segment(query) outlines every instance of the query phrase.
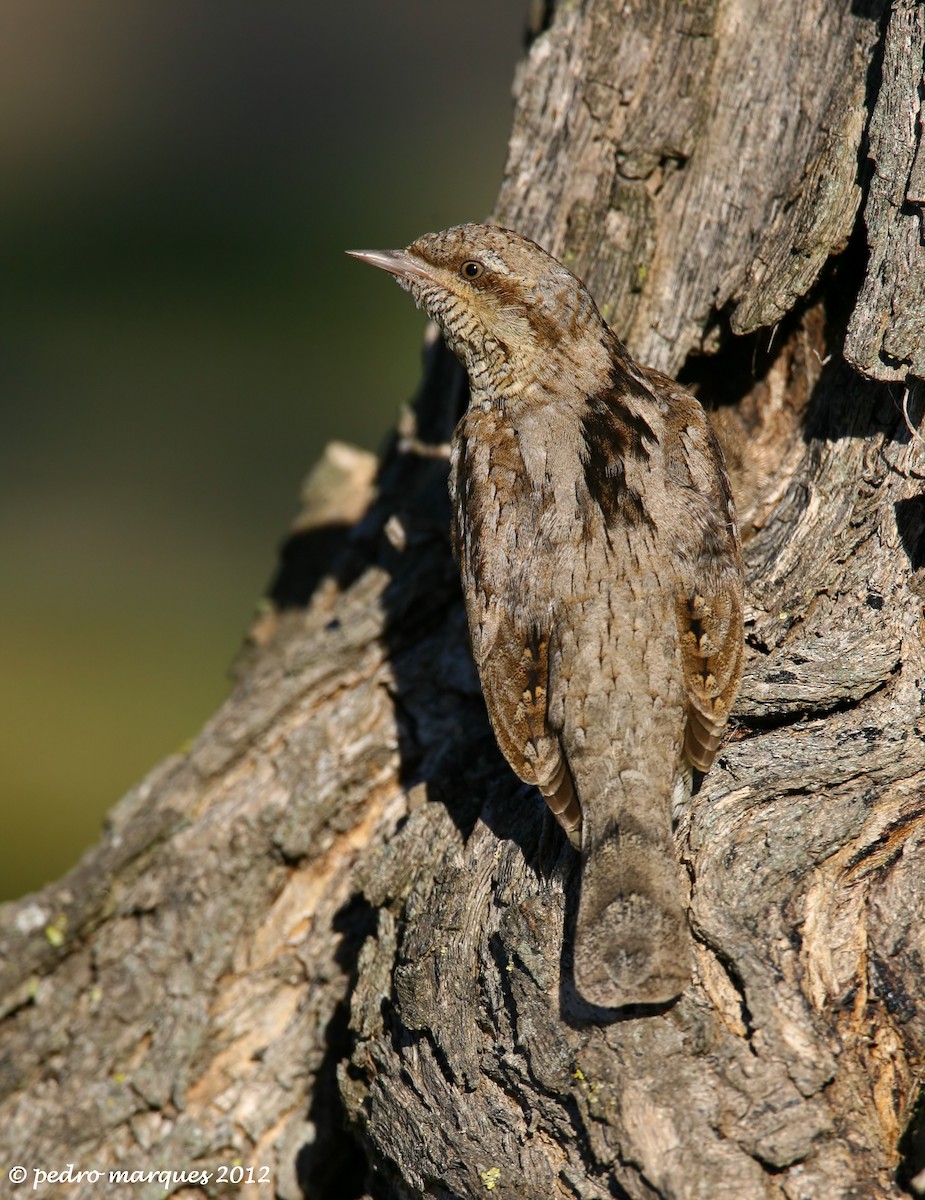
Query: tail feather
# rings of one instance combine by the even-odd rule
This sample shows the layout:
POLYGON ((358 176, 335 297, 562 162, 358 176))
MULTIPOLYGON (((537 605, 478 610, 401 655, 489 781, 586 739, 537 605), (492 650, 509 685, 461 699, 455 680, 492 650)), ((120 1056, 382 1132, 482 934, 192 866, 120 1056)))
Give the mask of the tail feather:
POLYGON ((593 1003, 609 1007, 664 1003, 677 997, 691 981, 690 936, 671 833, 671 799, 658 800, 638 793, 649 789, 632 785, 634 772, 623 772, 620 782, 623 795, 610 797, 597 811, 598 818, 606 811, 608 819, 596 822, 594 813, 585 812, 582 833, 582 874, 574 953, 574 978, 580 994, 593 1003))
POLYGON ((580 835, 582 816, 573 780, 564 757, 559 756, 556 770, 549 778, 540 780, 538 785, 550 809, 576 849, 580 849, 580 835))

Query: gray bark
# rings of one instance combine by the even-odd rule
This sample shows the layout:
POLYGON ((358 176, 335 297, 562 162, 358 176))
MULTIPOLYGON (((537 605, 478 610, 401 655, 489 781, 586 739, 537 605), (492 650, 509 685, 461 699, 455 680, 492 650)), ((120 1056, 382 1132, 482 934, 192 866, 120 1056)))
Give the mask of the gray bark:
MULTIPOLYGON (((727 446, 747 541, 749 662, 727 743, 677 831, 696 943, 695 979, 681 999, 658 1014, 601 1014, 581 1004, 570 979, 577 864, 537 794, 516 781, 494 746, 467 646, 458 581, 448 548, 445 445, 466 398, 463 378, 439 344, 429 346, 420 393, 382 462, 333 446, 313 475, 272 596, 239 662, 234 692, 186 754, 169 759, 114 809, 101 842, 65 880, 0 912, 0 1162, 44 1169, 209 1170, 240 1161, 260 1179, 246 1194, 262 1197, 595 1197, 825 1200, 899 1197, 925 1163, 921 1092, 925 1054, 925 651, 922 638, 925 585, 925 446, 915 428, 923 413, 922 130, 923 8, 912 1, 587 0, 550 5, 518 75, 512 145, 495 216, 539 240, 584 277, 634 354, 697 388, 727 446)), ((66 1184, 68 1197, 163 1195, 163 1185, 84 1182, 66 1184)), ((176 1194, 238 1196, 243 1185, 213 1180, 176 1194)))

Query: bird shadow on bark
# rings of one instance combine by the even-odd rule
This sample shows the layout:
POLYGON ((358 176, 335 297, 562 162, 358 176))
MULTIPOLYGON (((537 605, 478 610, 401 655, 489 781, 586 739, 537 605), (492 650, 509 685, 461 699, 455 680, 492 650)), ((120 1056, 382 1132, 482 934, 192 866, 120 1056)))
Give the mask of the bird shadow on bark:
POLYGON ((326 1050, 316 1075, 316 1082, 307 1116, 315 1131, 314 1140, 304 1143, 296 1157, 296 1177, 305 1195, 321 1200, 357 1200, 371 1193, 368 1165, 363 1149, 349 1129, 347 1116, 338 1086, 337 1073, 340 1064, 348 1060, 355 1045, 349 1026, 351 995, 359 974, 359 953, 366 939, 376 933, 376 911, 362 896, 356 895, 335 915, 334 932, 341 934, 341 943, 333 959, 348 977, 349 983, 345 996, 336 1007, 324 1033, 326 1050))
POLYGON ((333 575, 340 588, 346 588, 355 580, 357 572, 345 559, 345 552, 349 545, 352 526, 345 522, 335 521, 316 528, 295 531, 285 539, 280 549, 279 567, 269 589, 268 597, 278 612, 305 608, 322 580, 333 575))
MULTIPOLYGON (((382 593, 382 636, 390 669, 389 689, 395 712, 400 782, 412 799, 409 809, 424 803, 441 803, 466 846, 479 819, 499 844, 514 843, 544 892, 554 882, 564 895, 564 935, 554 952, 561 958, 559 1007, 562 1019, 573 1026, 640 1016, 638 1011, 603 1009, 585 1002, 574 988, 571 963, 579 884, 578 859, 536 789, 519 782, 502 756, 491 731, 469 645, 458 573, 449 541, 448 444, 468 398, 465 374, 440 341, 426 349, 424 379, 409 413, 383 456, 369 509, 352 528, 341 524, 296 532, 285 547, 270 597, 278 609, 304 609, 322 580, 332 579, 338 589, 348 588, 372 561, 390 580, 382 593)), ((356 962, 371 909, 357 892, 340 913, 345 950, 354 946, 354 958, 342 964, 355 982, 356 962)), ((336 1064, 351 1058, 345 1006, 328 1032, 324 1077, 332 1076, 336 1064)), ((330 1136, 320 1134, 314 1147, 306 1151, 306 1164, 342 1158, 351 1152, 330 1136)), ((319 1188, 316 1166, 310 1168, 312 1187, 319 1188)))

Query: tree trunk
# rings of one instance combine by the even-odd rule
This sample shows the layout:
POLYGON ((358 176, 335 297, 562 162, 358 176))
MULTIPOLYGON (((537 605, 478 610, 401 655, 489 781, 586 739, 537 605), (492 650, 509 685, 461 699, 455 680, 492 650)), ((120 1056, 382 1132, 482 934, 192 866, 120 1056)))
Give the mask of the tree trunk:
POLYGON ((35 1195, 162 1197, 161 1171, 188 1172, 176 1195, 267 1197, 579 1197, 830 1200, 925 1191, 925 986, 925 653, 922 640, 925 587, 925 446, 918 432, 925 372, 925 7, 917 0, 567 0, 546 6, 517 77, 515 125, 495 219, 533 236, 582 275, 635 356, 694 387, 713 414, 731 464, 746 542, 748 667, 725 747, 677 831, 696 946, 695 979, 679 1001, 658 1014, 603 1017, 580 1002, 570 976, 577 862, 538 794, 516 781, 494 745, 469 654, 457 575, 449 552, 446 444, 466 399, 464 377, 439 342, 427 348, 424 384, 383 461, 335 445, 312 475, 271 599, 239 664, 235 691, 186 754, 169 759, 114 809, 101 843, 65 880, 0 912, 0 1163, 25 1168, 35 1195), (135 1183, 109 1181, 109 1171, 141 1172, 135 1183), (66 1171, 67 1188, 33 1172, 66 1171))

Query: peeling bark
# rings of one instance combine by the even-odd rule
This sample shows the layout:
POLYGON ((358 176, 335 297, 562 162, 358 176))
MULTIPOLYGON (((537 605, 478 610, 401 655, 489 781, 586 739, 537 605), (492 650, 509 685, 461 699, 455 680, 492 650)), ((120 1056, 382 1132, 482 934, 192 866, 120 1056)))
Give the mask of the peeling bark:
MULTIPOLYGON (((457 575, 448 549, 445 446, 465 402, 465 379, 438 342, 427 347, 423 387, 380 465, 361 452, 333 446, 311 479, 271 597, 238 663, 236 689, 186 754, 168 759, 113 810, 100 845, 63 881, 0 911, 0 1142, 4 1166, 147 1171, 254 1167, 253 1197, 628 1197, 632 1200, 898 1198, 925 1166, 925 868, 925 536, 921 255, 922 5, 855 0, 588 1, 551 5, 517 77, 517 111, 496 217, 543 242, 584 276, 635 355, 686 380, 710 407, 733 469, 748 562, 748 666, 726 745, 677 829, 696 944, 695 979, 678 1002, 654 1014, 593 1011, 575 994, 569 966, 577 864, 538 795, 512 777, 491 736, 468 648, 457 575)), ((244 1185, 214 1177, 175 1195, 238 1196, 244 1185)), ((128 1184, 68 1183, 69 1197, 128 1194, 128 1184)), ((165 1193, 155 1179, 130 1188, 142 1200, 165 1193)))

